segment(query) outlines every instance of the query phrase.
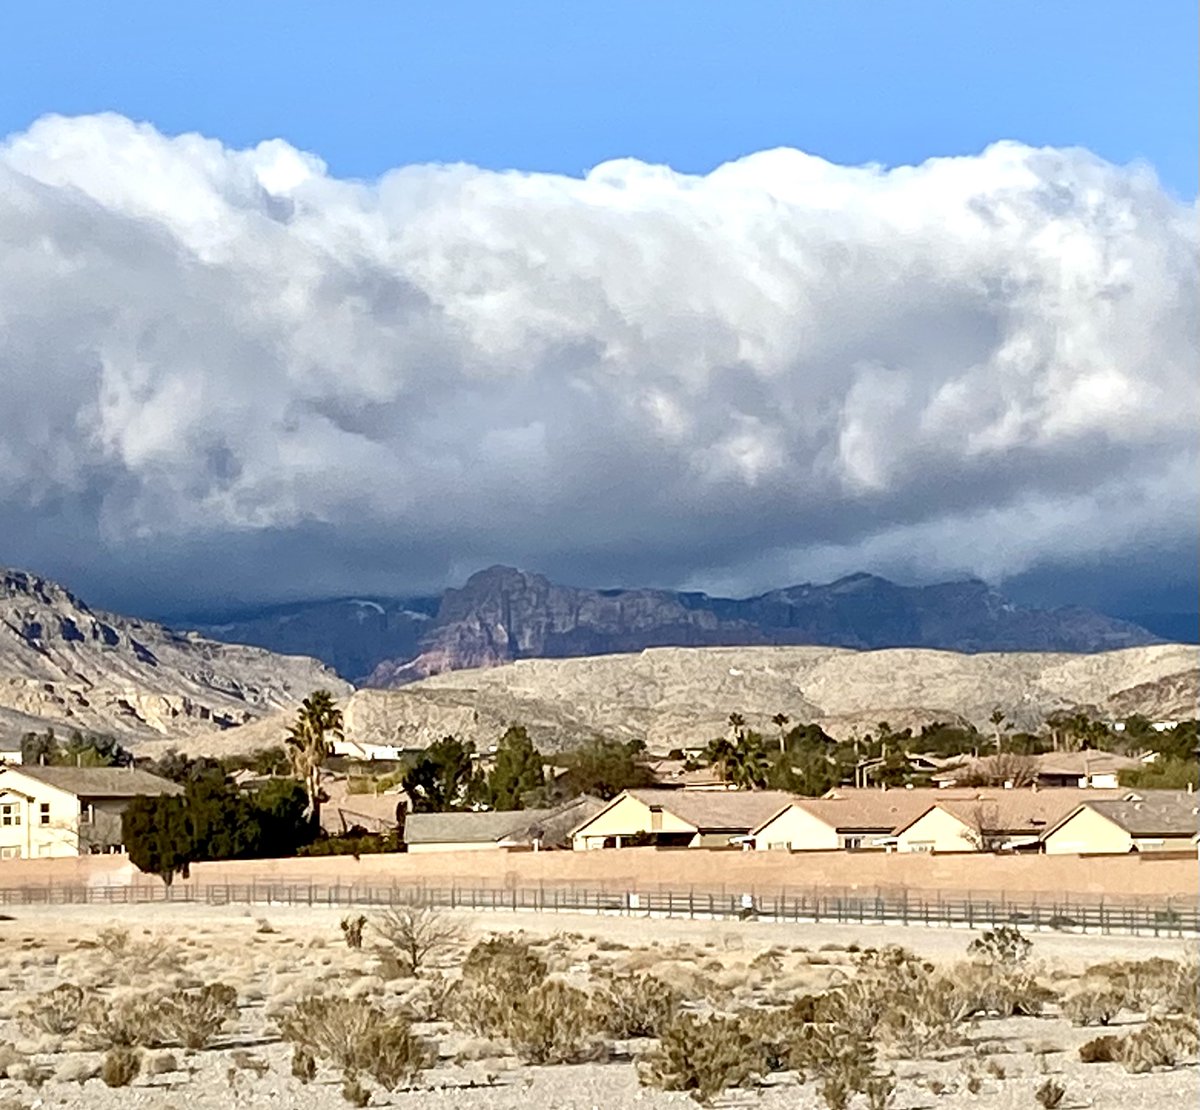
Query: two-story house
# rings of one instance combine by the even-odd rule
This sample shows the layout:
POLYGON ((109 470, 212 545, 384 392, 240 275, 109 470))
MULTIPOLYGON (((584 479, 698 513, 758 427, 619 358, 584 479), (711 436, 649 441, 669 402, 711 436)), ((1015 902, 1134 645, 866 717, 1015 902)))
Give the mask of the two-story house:
POLYGON ((121 817, 131 798, 142 795, 182 794, 180 785, 136 768, 89 768, 65 766, 0 766, 0 859, 61 857, 122 850, 121 817))

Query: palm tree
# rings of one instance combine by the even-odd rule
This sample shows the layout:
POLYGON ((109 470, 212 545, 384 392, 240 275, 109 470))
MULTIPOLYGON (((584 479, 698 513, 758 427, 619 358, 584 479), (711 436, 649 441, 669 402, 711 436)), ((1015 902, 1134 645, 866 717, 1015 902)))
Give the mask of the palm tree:
POLYGON ((295 723, 289 726, 286 748, 293 772, 303 782, 309 801, 309 818, 314 831, 320 827, 320 771, 331 751, 331 739, 341 739, 343 735, 343 714, 336 705, 330 692, 326 690, 317 690, 302 702, 295 723))
POLYGON ((761 744, 754 738, 745 735, 734 748, 729 763, 729 779, 740 789, 757 789, 765 786, 769 780, 770 762, 761 744))
POLYGON ((779 741, 780 753, 784 754, 786 750, 785 731, 786 726, 790 723, 790 718, 782 712, 778 712, 772 718, 772 722, 776 725, 779 730, 779 741))
POLYGON ((729 714, 728 720, 732 731, 734 743, 739 742, 744 734, 746 722, 742 714, 735 712, 729 714))
POLYGON ((1006 720, 1006 716, 1002 710, 996 707, 990 715, 989 720, 995 730, 996 748, 997 755, 1001 752, 1002 742, 1002 726, 1006 720))
POLYGON ((736 750, 736 745, 726 737, 720 736, 711 740, 705 749, 704 756, 709 764, 717 768, 723 783, 729 780, 729 766, 736 750))

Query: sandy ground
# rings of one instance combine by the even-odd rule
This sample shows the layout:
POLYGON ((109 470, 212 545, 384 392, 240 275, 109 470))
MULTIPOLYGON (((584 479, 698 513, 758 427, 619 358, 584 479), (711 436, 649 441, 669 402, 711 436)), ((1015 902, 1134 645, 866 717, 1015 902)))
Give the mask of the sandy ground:
MULTIPOLYGON (((0 1109, 114 1110, 125 1107, 217 1110, 235 1106, 322 1110, 346 1107, 336 1074, 324 1069, 313 1084, 302 1085, 290 1075, 291 1048, 274 1037, 271 1015, 319 982, 388 1005, 412 987, 411 980, 383 980, 370 947, 354 952, 342 943, 338 924, 345 910, 181 906, 23 907, 0 925, 0 1040, 52 1075, 38 1089, 12 1079, 0 1079, 0 1109), (142 1075, 131 1088, 110 1089, 88 1075, 101 1055, 68 1050, 70 1043, 22 1030, 15 1017, 27 997, 66 981, 85 983, 113 971, 90 941, 110 925, 125 928, 150 964, 158 953, 174 952, 198 981, 227 981, 240 992, 238 1024, 203 1051, 149 1050, 145 1058, 176 1066, 157 1075, 142 1075)), ((820 989, 851 964, 846 947, 899 943, 934 961, 961 960, 972 935, 968 930, 717 922, 523 913, 462 916, 466 945, 484 933, 519 930, 548 952, 568 953, 551 970, 567 974, 590 958, 629 970, 703 966, 705 977, 736 992, 777 988, 784 993, 820 989), (754 973, 750 963, 767 949, 787 954, 782 972, 754 973)), ((1130 1075, 1118 1064, 1082 1065, 1076 1048, 1099 1032, 1050 1017, 983 1020, 969 1031, 967 1044, 930 1060, 892 1062, 898 1081, 895 1110, 940 1106, 1004 1110, 1035 1107, 1034 1090, 1051 1076, 1067 1087, 1063 1107, 1094 1107, 1098 1110, 1161 1110, 1200 1104, 1200 1072, 1195 1064, 1145 1075, 1130 1075), (971 1072, 979 1077, 975 1094, 965 1087, 971 1072)), ((686 1094, 641 1088, 628 1050, 643 1051, 644 1042, 617 1042, 618 1057, 602 1063, 539 1068, 524 1066, 501 1045, 487 1046, 441 1026, 417 1028, 437 1038, 442 1059, 408 1090, 375 1095, 372 1106, 580 1110, 695 1105, 686 1094)), ((1078 973, 1087 965, 1115 958, 1182 957, 1195 947, 1179 941, 1047 934, 1034 937, 1034 954, 1051 980, 1078 973)), ((730 1092, 717 1105, 807 1110, 823 1106, 812 1085, 800 1086, 789 1076, 773 1076, 764 1089, 730 1092)), ((441 961, 451 975, 462 948, 441 961)), ((128 969, 133 979, 153 979, 136 968, 128 969)))

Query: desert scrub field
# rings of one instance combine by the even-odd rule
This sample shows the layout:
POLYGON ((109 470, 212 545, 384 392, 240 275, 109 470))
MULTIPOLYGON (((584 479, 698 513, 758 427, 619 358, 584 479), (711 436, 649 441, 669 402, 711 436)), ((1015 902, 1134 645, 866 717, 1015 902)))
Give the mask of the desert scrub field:
MULTIPOLYGON (((418 908, 382 913, 244 915, 176 912, 164 917, 149 906, 106 919, 66 907, 0 922, 0 1108, 231 1107, 331 1108, 353 1106, 574 1108, 713 1104, 767 1108, 1081 1107, 1117 1110, 1196 1104, 1200 1096, 1197 1062, 1197 964, 1185 948, 1110 942, 1092 963, 1039 953, 1042 941, 1010 931, 942 934, 935 959, 889 942, 897 932, 823 931, 823 940, 775 926, 737 931, 614 920, 528 921, 528 933, 418 908)), ((927 933, 906 933, 918 949, 927 933)))

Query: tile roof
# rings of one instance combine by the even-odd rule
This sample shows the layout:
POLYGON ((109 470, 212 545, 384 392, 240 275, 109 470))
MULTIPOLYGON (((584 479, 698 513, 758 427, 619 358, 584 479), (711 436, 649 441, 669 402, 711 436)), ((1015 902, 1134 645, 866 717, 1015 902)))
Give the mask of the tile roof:
POLYGON ((1091 801, 1085 804, 1116 824, 1134 837, 1190 837, 1200 832, 1200 799, 1197 795, 1174 791, 1146 792, 1140 799, 1091 801))
POLYGON ((1083 803, 1122 799, 1130 792, 1121 789, 1075 788, 1062 788, 994 790, 979 791, 975 798, 938 800, 938 806, 969 826, 980 827, 990 833, 1015 834, 1042 834, 1083 803))
POLYGON ((1087 750, 1074 752, 1055 752, 1045 753, 1035 757, 1039 774, 1070 775, 1101 774, 1114 773, 1124 770, 1139 768, 1143 765, 1138 759, 1101 751, 1087 750))
MULTIPOLYGON (((142 795, 183 794, 183 788, 174 782, 140 769, 111 767, 95 768, 60 766, 21 765, 10 770, 80 797, 101 798, 126 798, 142 795)), ((8 772, 0 771, 0 775, 8 772)))
POLYGON ((659 806, 701 831, 736 832, 746 833, 785 807, 795 799, 792 795, 782 791, 762 790, 710 791, 698 790, 657 789, 631 789, 627 793, 645 804, 659 806))
POLYGON ((407 844, 532 842, 535 831, 539 831, 544 841, 551 843, 564 842, 573 827, 587 820, 605 806, 603 802, 585 795, 554 808, 507 811, 475 811, 440 813, 414 813, 405 818, 404 840, 407 844))

